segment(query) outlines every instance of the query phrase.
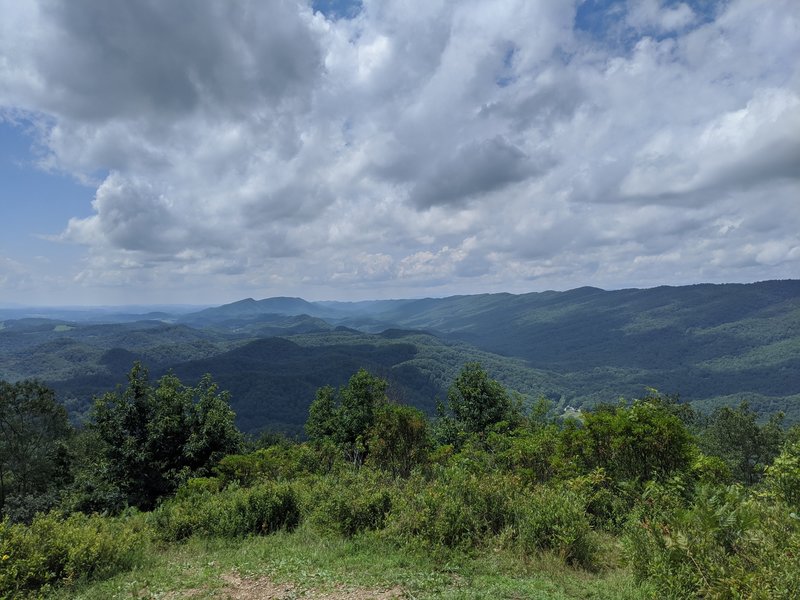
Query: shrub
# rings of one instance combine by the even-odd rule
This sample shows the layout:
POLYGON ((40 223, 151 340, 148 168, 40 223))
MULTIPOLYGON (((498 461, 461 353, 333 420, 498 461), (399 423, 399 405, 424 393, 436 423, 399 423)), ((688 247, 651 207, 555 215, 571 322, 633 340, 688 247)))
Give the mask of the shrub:
POLYGON ((650 580, 663 598, 709 597, 732 598, 800 598, 800 572, 797 568, 797 556, 800 551, 800 522, 792 518, 785 506, 752 497, 741 486, 717 487, 704 486, 699 489, 694 503, 687 508, 659 506, 648 514, 642 512, 631 522, 625 539, 626 553, 637 578, 650 580))
POLYGON ((637 494, 635 489, 639 486, 629 482, 616 482, 610 479, 603 468, 597 468, 588 474, 570 479, 566 484, 569 489, 583 498, 586 513, 593 528, 600 529, 611 532, 618 532, 623 526, 627 520, 637 494))
POLYGON ((320 443, 316 448, 306 444, 288 444, 284 445, 276 445, 247 454, 234 454, 223 457, 214 469, 223 486, 233 483, 248 487, 261 479, 288 480, 308 474, 329 472, 333 468, 335 460, 330 447, 320 443))
POLYGON ((88 516, 76 512, 64 520, 55 513, 38 514, 29 526, 4 522, 0 523, 0 545, 2 552, 0 559, 0 596, 15 597, 27 591, 45 589, 61 582, 72 582, 83 579, 101 579, 131 568, 140 563, 150 536, 140 515, 126 518, 109 518, 96 515, 88 516))
POLYGON ((363 468, 357 471, 342 471, 337 478, 332 476, 316 479, 309 491, 308 503, 309 517, 313 525, 322 531, 350 537, 363 531, 380 529, 384 527, 386 516, 392 507, 393 489, 390 484, 381 480, 380 474, 369 469, 363 468))
POLYGON ((494 473, 473 473, 457 467, 449 467, 441 472, 439 477, 430 481, 412 477, 399 495, 387 521, 386 535, 400 544, 422 547, 425 551, 436 552, 442 549, 468 550, 489 543, 509 543, 525 552, 553 550, 567 562, 588 566, 593 564, 597 543, 586 512, 586 499, 580 492, 563 486, 555 487, 547 486, 525 487, 516 476, 494 473))
POLYGON ((369 431, 367 446, 369 451, 368 464, 391 473, 395 477, 408 477, 414 468, 426 465, 430 452, 431 442, 427 419, 421 411, 412 407, 386 403, 379 406, 375 412, 375 421, 369 431))
POLYGON ((497 457, 499 465, 504 469, 519 475, 528 482, 543 483, 562 473, 565 469, 558 455, 559 432, 557 426, 549 425, 532 430, 519 428, 507 434, 492 433, 488 436, 487 443, 497 457))
POLYGON ((153 514, 153 521, 160 536, 166 540, 180 540, 194 535, 224 537, 237 537, 252 534, 266 534, 282 528, 293 529, 300 521, 299 503, 294 489, 286 483, 263 483, 251 488, 231 487, 218 493, 212 493, 199 487, 194 493, 183 492, 177 497, 161 505, 153 514))
POLYGON ((439 477, 429 482, 418 477, 411 479, 399 495, 387 522, 387 536, 402 544, 421 545, 429 550, 436 550, 440 548, 465 549, 480 545, 488 536, 497 534, 513 524, 512 498, 520 484, 518 480, 510 476, 493 474, 477 475, 455 467, 451 467, 442 471, 439 477))
POLYGON ((786 443, 783 450, 766 472, 766 482, 770 490, 795 510, 800 511, 800 440, 786 443))
POLYGON ((630 407, 620 406, 602 406, 584 416, 585 436, 583 447, 586 462, 591 466, 602 467, 616 480, 631 480, 646 481, 652 479, 664 479, 678 472, 686 471, 690 465, 692 449, 691 437, 680 419, 671 413, 669 408, 657 398, 646 398, 634 402, 630 407))
POLYGON ((690 469, 690 473, 695 480, 701 484, 711 484, 730 483, 732 479, 731 471, 726 462, 721 458, 717 456, 710 456, 697 451, 693 457, 690 469))
POLYGON ((539 486, 517 496, 514 503, 515 517, 515 538, 520 548, 527 552, 542 550, 553 550, 567 563, 590 567, 594 564, 598 544, 589 522, 586 512, 586 499, 576 491, 564 487, 539 486))

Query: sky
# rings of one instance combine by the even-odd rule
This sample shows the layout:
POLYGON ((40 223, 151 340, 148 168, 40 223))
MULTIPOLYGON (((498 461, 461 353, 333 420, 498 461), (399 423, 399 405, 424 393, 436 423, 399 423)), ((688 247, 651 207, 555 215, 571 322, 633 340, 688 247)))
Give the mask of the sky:
POLYGON ((795 0, 456 0, 172 0, 0 0, 0 305, 72 305, 152 303, 218 304, 247 297, 300 296, 311 300, 405 298, 505 291, 517 293, 591 285, 608 289, 799 278, 800 261, 800 3, 795 0))

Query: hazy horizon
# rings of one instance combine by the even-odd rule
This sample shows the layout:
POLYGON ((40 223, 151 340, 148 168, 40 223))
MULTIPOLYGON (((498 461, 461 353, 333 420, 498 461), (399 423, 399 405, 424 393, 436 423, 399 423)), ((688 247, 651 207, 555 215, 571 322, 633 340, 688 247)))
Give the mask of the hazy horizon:
POLYGON ((688 287, 698 285, 748 285, 774 281, 797 281, 796 277, 783 279, 736 282, 701 282, 679 285, 672 285, 664 284, 646 287, 630 286, 615 288, 600 288, 596 286, 577 286, 573 288, 560 289, 533 290, 526 292, 515 292, 501 291, 483 292, 479 291, 467 294, 423 295, 424 296, 380 298, 360 298, 345 300, 334 298, 311 298, 299 296, 288 296, 283 294, 261 297, 239 297, 221 302, 192 304, 193 303, 166 303, 162 302, 117 304, 38 304, 0 303, 0 310, 29 309, 78 310, 83 309, 117 311, 124 309, 151 309, 155 312, 159 309, 178 308, 188 310, 197 310, 229 304, 249 299, 257 301, 281 298, 299 299, 314 303, 362 303, 367 302, 439 299, 452 296, 471 295, 500 294, 522 295, 533 293, 562 293, 585 287, 593 287, 606 291, 617 291, 629 289, 639 289, 644 290, 662 287, 688 287))

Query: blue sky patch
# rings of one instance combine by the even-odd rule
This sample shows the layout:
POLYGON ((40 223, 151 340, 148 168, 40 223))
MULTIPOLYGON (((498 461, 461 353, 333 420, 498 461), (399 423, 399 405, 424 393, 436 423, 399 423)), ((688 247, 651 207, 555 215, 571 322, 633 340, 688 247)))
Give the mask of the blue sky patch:
POLYGON ((314 11, 319 11, 329 19, 333 20, 354 18, 362 9, 362 4, 361 0, 312 0, 312 7, 314 11))
MULTIPOLYGON (((676 36, 676 32, 666 32, 653 29, 646 29, 639 31, 627 25, 625 19, 629 11, 629 3, 624 0, 586 0, 578 5, 575 20, 575 28, 590 35, 593 39, 606 46, 627 51, 633 48, 643 34, 658 40, 676 36)), ((667 0, 661 4, 661 8, 672 8, 684 3, 691 8, 697 18, 691 27, 695 27, 713 20, 721 6, 725 4, 724 0, 667 0)))
POLYGON ((15 125, 8 122, 0 121, 0 215, 3 233, 0 248, 13 245, 17 252, 33 253, 44 252, 41 247, 53 243, 38 238, 37 234, 53 235, 61 232, 70 217, 84 217, 92 214, 91 202, 94 196, 94 189, 81 185, 72 177, 44 171, 37 167, 38 156, 33 150, 33 139, 26 131, 26 124, 15 125))

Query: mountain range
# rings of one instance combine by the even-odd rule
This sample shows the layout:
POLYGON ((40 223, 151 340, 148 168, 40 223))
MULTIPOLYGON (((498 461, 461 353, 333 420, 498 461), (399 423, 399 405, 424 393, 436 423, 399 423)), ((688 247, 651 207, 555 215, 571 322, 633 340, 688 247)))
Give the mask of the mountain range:
POLYGON ((171 370, 189 384, 208 371, 232 396, 240 427, 252 432, 266 428, 299 431, 317 387, 342 384, 362 365, 389 380, 392 398, 418 406, 430 414, 465 361, 480 361, 491 375, 529 401, 545 395, 557 410, 641 396, 650 386, 707 410, 745 400, 763 416, 783 410, 789 422, 800 421, 800 280, 785 280, 743 284, 700 285, 607 291, 592 287, 514 295, 506 293, 418 299, 351 302, 310 302, 300 298, 246 299, 216 307, 127 307, 123 310, 15 308, 0 311, 0 379, 40 378, 51 385, 76 418, 85 413, 93 397, 121 383, 134 360, 144 361, 154 378, 171 370))

